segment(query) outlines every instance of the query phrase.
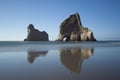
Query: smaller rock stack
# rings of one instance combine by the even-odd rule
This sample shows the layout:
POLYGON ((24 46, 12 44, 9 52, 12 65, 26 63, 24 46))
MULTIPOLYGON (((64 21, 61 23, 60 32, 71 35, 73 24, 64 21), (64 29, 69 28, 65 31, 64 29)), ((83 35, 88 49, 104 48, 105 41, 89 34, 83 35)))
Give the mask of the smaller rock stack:
POLYGON ((44 31, 42 31, 42 32, 34 28, 33 24, 29 24, 28 28, 27 26, 28 30, 28 34, 26 39, 23 40, 25 41, 49 41, 48 33, 44 31))

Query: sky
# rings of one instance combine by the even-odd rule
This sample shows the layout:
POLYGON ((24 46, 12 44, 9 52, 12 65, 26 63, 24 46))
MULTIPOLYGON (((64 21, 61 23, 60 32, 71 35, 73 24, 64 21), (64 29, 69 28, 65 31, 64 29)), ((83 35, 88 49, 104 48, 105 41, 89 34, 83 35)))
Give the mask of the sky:
POLYGON ((41 31, 46 31, 49 35, 49 40, 56 40, 57 36, 58 36, 60 24, 67 18, 72 14, 77 13, 75 12, 79 13, 79 14, 81 18, 82 24, 84 27, 88 27, 94 33, 94 37, 98 40, 120 40, 120 0, 0 0, 0 41, 23 41, 27 36, 27 27, 29 24, 33 24, 35 27, 41 31))

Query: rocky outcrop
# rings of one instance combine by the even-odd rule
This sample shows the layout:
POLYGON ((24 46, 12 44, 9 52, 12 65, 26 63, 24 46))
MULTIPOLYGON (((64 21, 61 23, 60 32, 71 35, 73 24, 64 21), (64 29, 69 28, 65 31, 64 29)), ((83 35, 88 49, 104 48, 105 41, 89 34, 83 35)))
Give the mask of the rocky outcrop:
POLYGON ((96 40, 93 35, 93 32, 87 28, 83 27, 81 22, 80 17, 78 13, 72 15, 71 16, 62 22, 60 26, 60 33, 59 33, 57 41, 96 41, 96 40))
POLYGON ((47 32, 43 31, 42 32, 34 28, 35 27, 31 24, 27 27, 28 29, 28 34, 26 39, 23 40, 26 41, 49 41, 48 35, 47 32))

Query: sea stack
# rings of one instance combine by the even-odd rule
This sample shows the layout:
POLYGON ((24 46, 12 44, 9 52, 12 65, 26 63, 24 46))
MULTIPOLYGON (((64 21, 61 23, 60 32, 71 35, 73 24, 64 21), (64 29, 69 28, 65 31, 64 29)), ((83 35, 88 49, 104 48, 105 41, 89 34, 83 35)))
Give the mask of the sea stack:
POLYGON ((43 31, 38 31, 40 30, 35 29, 33 24, 29 24, 28 28, 27 26, 28 32, 28 34, 26 39, 23 40, 26 41, 49 41, 49 37, 47 32, 43 31))
POLYGON ((70 15, 70 17, 66 19, 61 23, 60 28, 59 34, 57 40, 55 41, 96 41, 96 40, 93 35, 93 33, 90 29, 83 27, 82 23, 81 22, 80 17, 78 13, 74 13, 76 14, 70 15))

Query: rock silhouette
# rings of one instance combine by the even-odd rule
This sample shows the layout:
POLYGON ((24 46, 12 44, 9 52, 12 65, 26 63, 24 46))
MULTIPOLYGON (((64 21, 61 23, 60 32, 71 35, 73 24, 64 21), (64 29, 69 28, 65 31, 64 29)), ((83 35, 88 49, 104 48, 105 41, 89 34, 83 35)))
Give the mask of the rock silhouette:
POLYGON ((27 27, 28 29, 28 34, 26 39, 23 40, 26 41, 49 41, 48 34, 47 32, 43 31, 42 32, 34 28, 33 24, 31 24, 27 27))
POLYGON ((81 22, 80 17, 78 13, 72 15, 71 16, 62 22, 60 26, 60 31, 58 37, 59 38, 55 41, 96 41, 96 40, 93 35, 93 32, 87 28, 83 27, 81 22))

